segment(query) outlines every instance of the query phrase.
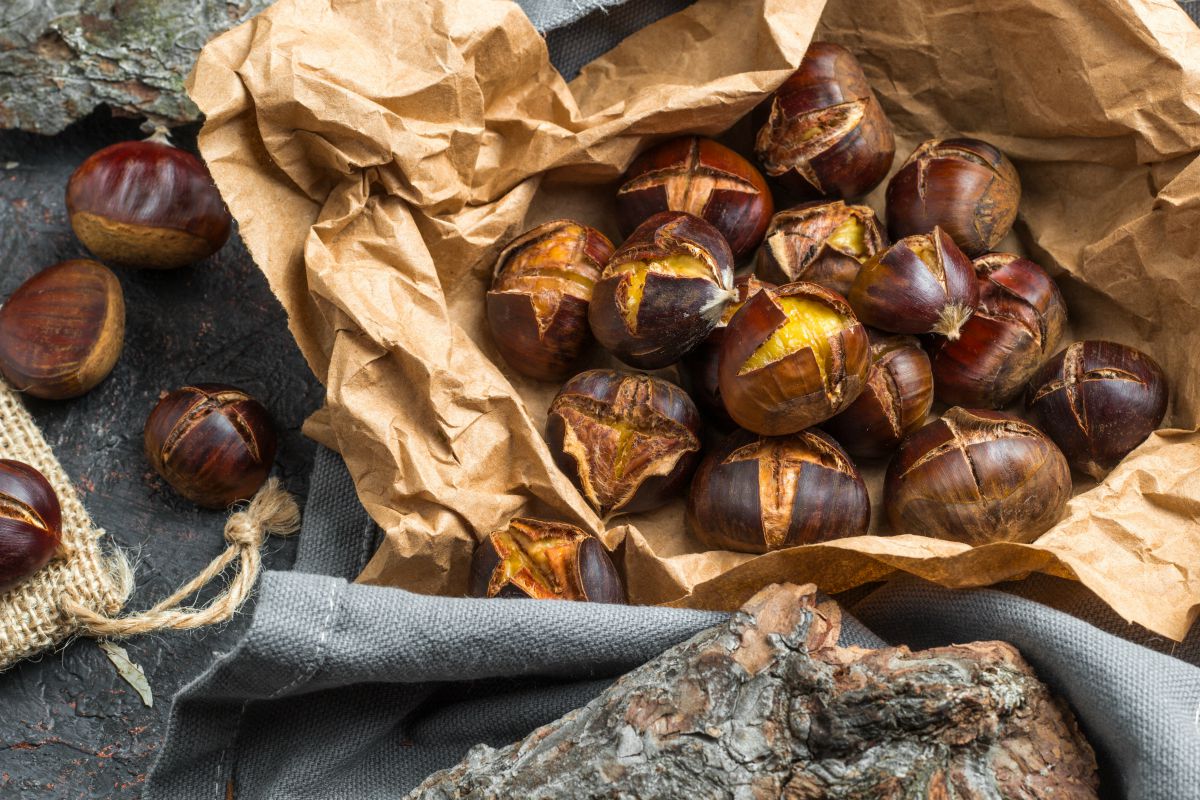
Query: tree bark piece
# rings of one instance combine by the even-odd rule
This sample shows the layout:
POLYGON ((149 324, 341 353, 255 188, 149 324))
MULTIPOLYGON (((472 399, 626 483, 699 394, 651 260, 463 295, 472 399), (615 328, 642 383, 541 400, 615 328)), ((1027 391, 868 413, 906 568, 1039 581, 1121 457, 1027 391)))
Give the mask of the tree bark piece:
POLYGON ((913 652, 904 647, 871 650, 839 647, 840 611, 834 602, 817 603, 814 586, 776 585, 763 590, 726 623, 697 635, 623 677, 594 701, 502 749, 477 745, 459 765, 434 774, 408 796, 424 800, 600 798, 684 798, 688 800, 940 798, 1010 800, 1095 798, 1098 786, 1095 757, 1067 707, 1055 700, 1011 644, 986 641, 913 652))

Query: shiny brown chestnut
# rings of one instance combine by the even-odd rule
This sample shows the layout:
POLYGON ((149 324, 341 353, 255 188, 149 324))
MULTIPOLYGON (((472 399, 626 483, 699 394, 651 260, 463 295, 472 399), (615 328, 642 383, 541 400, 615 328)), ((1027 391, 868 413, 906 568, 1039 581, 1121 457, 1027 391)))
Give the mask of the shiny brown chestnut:
POLYGON ((601 232, 577 222, 561 219, 542 224, 516 238, 501 251, 496 264, 492 286, 486 297, 486 310, 492 337, 506 362, 519 373, 541 380, 555 380, 567 377, 580 360, 592 338, 587 318, 593 287, 604 265, 613 254, 613 245, 601 232))
POLYGON ((971 410, 953 406, 941 418, 908 435, 888 467, 884 487, 884 506, 893 533, 921 535, 979 545, 994 542, 1031 542, 1060 520, 1073 490, 1068 464, 1060 449, 1041 431, 1011 414, 988 410, 971 410))
POLYGON ((667 210, 687 212, 703 219, 711 224, 724 236, 736 259, 749 254, 760 243, 774 208, 773 198, 764 178, 752 164, 732 150, 710 139, 696 136, 685 136, 666 141, 641 154, 628 169, 616 195, 618 223, 626 236, 652 215, 667 210))
POLYGON ((941 340, 932 347, 932 365, 937 398, 946 404, 999 409, 1007 406, 1021 394, 1031 376, 1053 351, 1062 335, 1067 321, 1065 304, 1055 283, 1036 263, 1012 254, 990 253, 974 261, 979 289, 979 303, 973 315, 964 323, 956 340, 941 340))
POLYGON ((1021 191, 1019 176, 1015 168, 999 149, 984 141, 962 138, 926 141, 917 148, 889 183, 886 195, 886 214, 889 234, 896 239, 941 228, 969 255, 978 255, 994 248, 1012 227, 1017 214, 1021 191))
POLYGON ((1161 367, 1149 356, 1131 347, 1107 341, 1088 340, 1073 343, 1041 367, 1031 381, 1027 396, 1027 404, 1036 424, 1058 444, 1074 468, 1099 481, 1162 424, 1168 402, 1167 382, 1161 367))
POLYGON ((530 518, 513 518, 505 529, 488 534, 474 551, 471 566, 469 592, 472 597, 554 599, 608 603, 623 603, 625 595, 620 578, 601 540, 572 525, 530 518))
POLYGON ((858 395, 864 386, 870 363, 868 335, 842 296, 814 284, 800 282, 758 292, 740 308, 727 325, 719 355, 718 386, 728 414, 742 427, 762 435, 785 435, 815 425, 844 410, 858 395))
POLYGON ((811 429, 787 436, 763 437, 744 430, 733 433, 705 457, 697 471, 688 496, 687 515, 688 528, 709 548, 758 553, 868 533, 870 508, 866 486, 853 463, 839 445, 825 433, 811 429))
POLYGON ((871 330, 871 366, 864 389, 849 407, 822 425, 851 455, 862 458, 876 458, 886 456, 895 450, 905 436, 923 425, 932 405, 934 394, 934 384, 929 358, 914 337, 895 335, 883 335, 871 330))
POLYGON ((608 261, 594 290, 588 318, 594 337, 620 360, 639 369, 656 369, 670 365, 702 341, 720 321, 725 305, 733 299, 733 259, 727 243, 713 226, 696 216, 682 212, 669 211, 656 214, 639 226, 608 261))
POLYGON ((895 143, 892 127, 855 57, 842 46, 825 42, 811 43, 797 71, 778 88, 770 100, 768 119, 757 134, 755 151, 765 171, 800 196, 854 198, 866 194, 885 178, 894 159, 895 143))
POLYGON ((265 480, 272 466, 276 449, 276 435, 266 409, 257 401, 241 390, 227 384, 202 384, 186 386, 164 395, 150 414, 144 429, 144 448, 151 465, 180 495, 203 507, 224 508, 237 501, 251 498, 265 480))
POLYGON ((37 273, 17 288, 0 309, 0 372, 13 387, 35 397, 54 400, 78 397, 92 389, 109 375, 121 353, 124 332, 125 310, 122 288, 115 275, 106 267, 95 261, 80 259, 58 263, 37 273))
POLYGON ((0 592, 4 592, 23 581, 48 563, 60 546, 62 535, 61 510, 58 498, 53 488, 40 471, 23 462, 0 458, 0 592))
POLYGON ((147 140, 118 143, 102 149, 85 160, 69 179, 66 202, 71 224, 79 240, 99 259, 126 266, 161 269, 177 268, 201 260, 220 249, 230 234, 231 218, 205 164, 196 157, 169 144, 164 136, 156 135, 147 140))
POLYGON ((664 380, 641 374, 627 374, 605 369, 581 372, 566 383, 550 405, 546 432, 547 442, 554 459, 593 508, 604 517, 620 512, 646 511, 662 506, 684 488, 698 459, 700 448, 700 414, 684 390, 664 380))
POLYGON ((859 318, 865 324, 888 332, 906 334, 936 333, 957 340, 962 326, 973 313, 978 302, 979 292, 972 262, 939 227, 930 233, 906 237, 865 262, 856 277, 847 298, 859 318))
POLYGON ((863 262, 876 254, 886 246, 886 239, 873 210, 866 206, 851 205, 838 201, 809 203, 779 212, 772 218, 757 257, 756 273, 764 279, 779 284, 802 281, 815 283, 846 296, 863 262))

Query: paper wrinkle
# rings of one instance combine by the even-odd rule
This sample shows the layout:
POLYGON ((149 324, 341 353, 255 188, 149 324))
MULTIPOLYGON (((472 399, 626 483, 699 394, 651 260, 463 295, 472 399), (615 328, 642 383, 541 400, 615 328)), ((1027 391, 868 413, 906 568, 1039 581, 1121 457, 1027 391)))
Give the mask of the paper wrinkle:
MULTIPOLYGON (((1124 617, 1180 640, 1200 608, 1200 371, 1194 366, 1200 339, 1200 33, 1174 4, 1144 0, 905 0, 890 5, 854 0, 757 0, 735 4, 703 0, 636 33, 566 84, 549 63, 545 43, 516 5, 505 0, 372 0, 332 5, 324 0, 283 0, 207 45, 188 84, 208 118, 199 143, 249 248, 289 314, 289 325, 311 367, 327 386, 327 403, 304 430, 345 457, 364 506, 387 534, 360 580, 430 593, 462 594, 475 540, 520 513, 564 519, 601 535, 621 564, 632 602, 735 609, 766 583, 812 581, 833 592, 907 572, 953 587, 986 585, 1038 572, 1079 580, 1124 617), (539 222, 567 215, 595 225, 619 243, 612 206, 615 182, 637 153, 666 136, 689 131, 749 142, 750 125, 736 124, 796 67, 814 33, 854 50, 897 129, 897 169, 916 143, 929 136, 971 135, 991 140, 1014 158, 1025 188, 1016 234, 1003 244, 1033 257, 1058 279, 1070 310, 1072 338, 1111 338, 1148 351, 1163 365, 1171 383, 1170 430, 1157 432, 1101 484, 1081 483, 1063 521, 1033 544, 967 545, 912 536, 888 537, 880 503, 883 463, 862 465, 873 504, 872 535, 755 556, 703 550, 685 530, 682 499, 657 512, 616 517, 605 527, 555 465, 543 441, 546 410, 558 387, 518 376, 500 360, 483 316, 495 255, 510 238, 539 222)), ((614 365, 597 351, 584 367, 614 365)), ((881 212, 883 186, 866 199, 881 212)))

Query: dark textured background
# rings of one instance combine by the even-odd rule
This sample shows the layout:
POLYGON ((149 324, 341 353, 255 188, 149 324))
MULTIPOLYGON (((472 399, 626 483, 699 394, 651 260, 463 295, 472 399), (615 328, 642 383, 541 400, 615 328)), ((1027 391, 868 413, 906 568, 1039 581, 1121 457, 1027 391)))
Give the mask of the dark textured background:
MULTIPOLYGON (((137 562, 137 589, 128 608, 146 608, 196 573, 223 549, 223 513, 201 511, 173 493, 149 468, 142 454, 141 428, 159 393, 189 382, 219 381, 237 384, 261 400, 272 413, 281 436, 276 472, 302 500, 315 447, 298 432, 305 417, 318 407, 324 392, 307 368, 286 327, 285 315, 235 233, 220 254, 189 269, 161 272, 118 270, 127 305, 126 345, 112 376, 85 397, 66 402, 26 402, 97 524, 137 562)), ((249 615, 244 614, 230 623, 203 631, 142 636, 124 643, 132 658, 144 667, 154 693, 154 708, 146 708, 91 640, 81 640, 0 674, 0 798, 135 798, 163 734, 170 698, 180 685, 235 642, 249 615)), ((135 121, 111 119, 100 111, 55 137, 0 130, 0 299, 35 272, 60 260, 88 255, 72 234, 62 200, 69 174, 88 155, 105 144, 141 136, 135 121)), ((287 569, 294 555, 294 543, 273 538, 267 546, 266 566, 287 569)), ((184 129, 178 138, 185 147, 194 148, 194 130, 184 129)))

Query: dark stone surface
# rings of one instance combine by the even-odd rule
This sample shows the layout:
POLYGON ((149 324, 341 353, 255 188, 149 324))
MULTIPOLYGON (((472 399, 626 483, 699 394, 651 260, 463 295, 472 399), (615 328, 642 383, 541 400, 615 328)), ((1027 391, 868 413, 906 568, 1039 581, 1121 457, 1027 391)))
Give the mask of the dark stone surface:
MULTIPOLYGON (((229 382, 250 391, 269 408, 281 433, 276 472, 303 501, 315 446, 298 432, 305 417, 318 407, 324 391, 307 368, 286 327, 285 315, 235 234, 220 253, 195 267, 169 272, 118 270, 127 303, 126 346, 112 376, 85 397, 58 403, 30 400, 29 407, 96 521, 137 563, 137 589, 128 608, 146 608, 198 572, 222 547, 223 513, 199 510, 173 493, 148 467, 141 450, 141 428, 160 391, 197 381, 229 382)), ((0 798, 136 798, 163 734, 171 695, 219 653, 231 647, 250 617, 244 613, 230 623, 203 631, 143 636, 124 642, 132 658, 144 667, 154 693, 154 708, 145 708, 131 688, 121 680, 92 640, 83 639, 0 674, 0 798)), ((99 113, 52 138, 0 131, 0 297, 6 297, 24 278, 59 260, 87 255, 68 225, 63 199, 69 173, 90 153, 114 141, 140 137, 136 123, 99 113)), ((267 545, 266 567, 286 570, 294 556, 294 540, 273 540, 267 545)), ((185 147, 194 148, 194 129, 179 136, 185 147)), ((215 594, 213 586, 199 600, 215 594)))

